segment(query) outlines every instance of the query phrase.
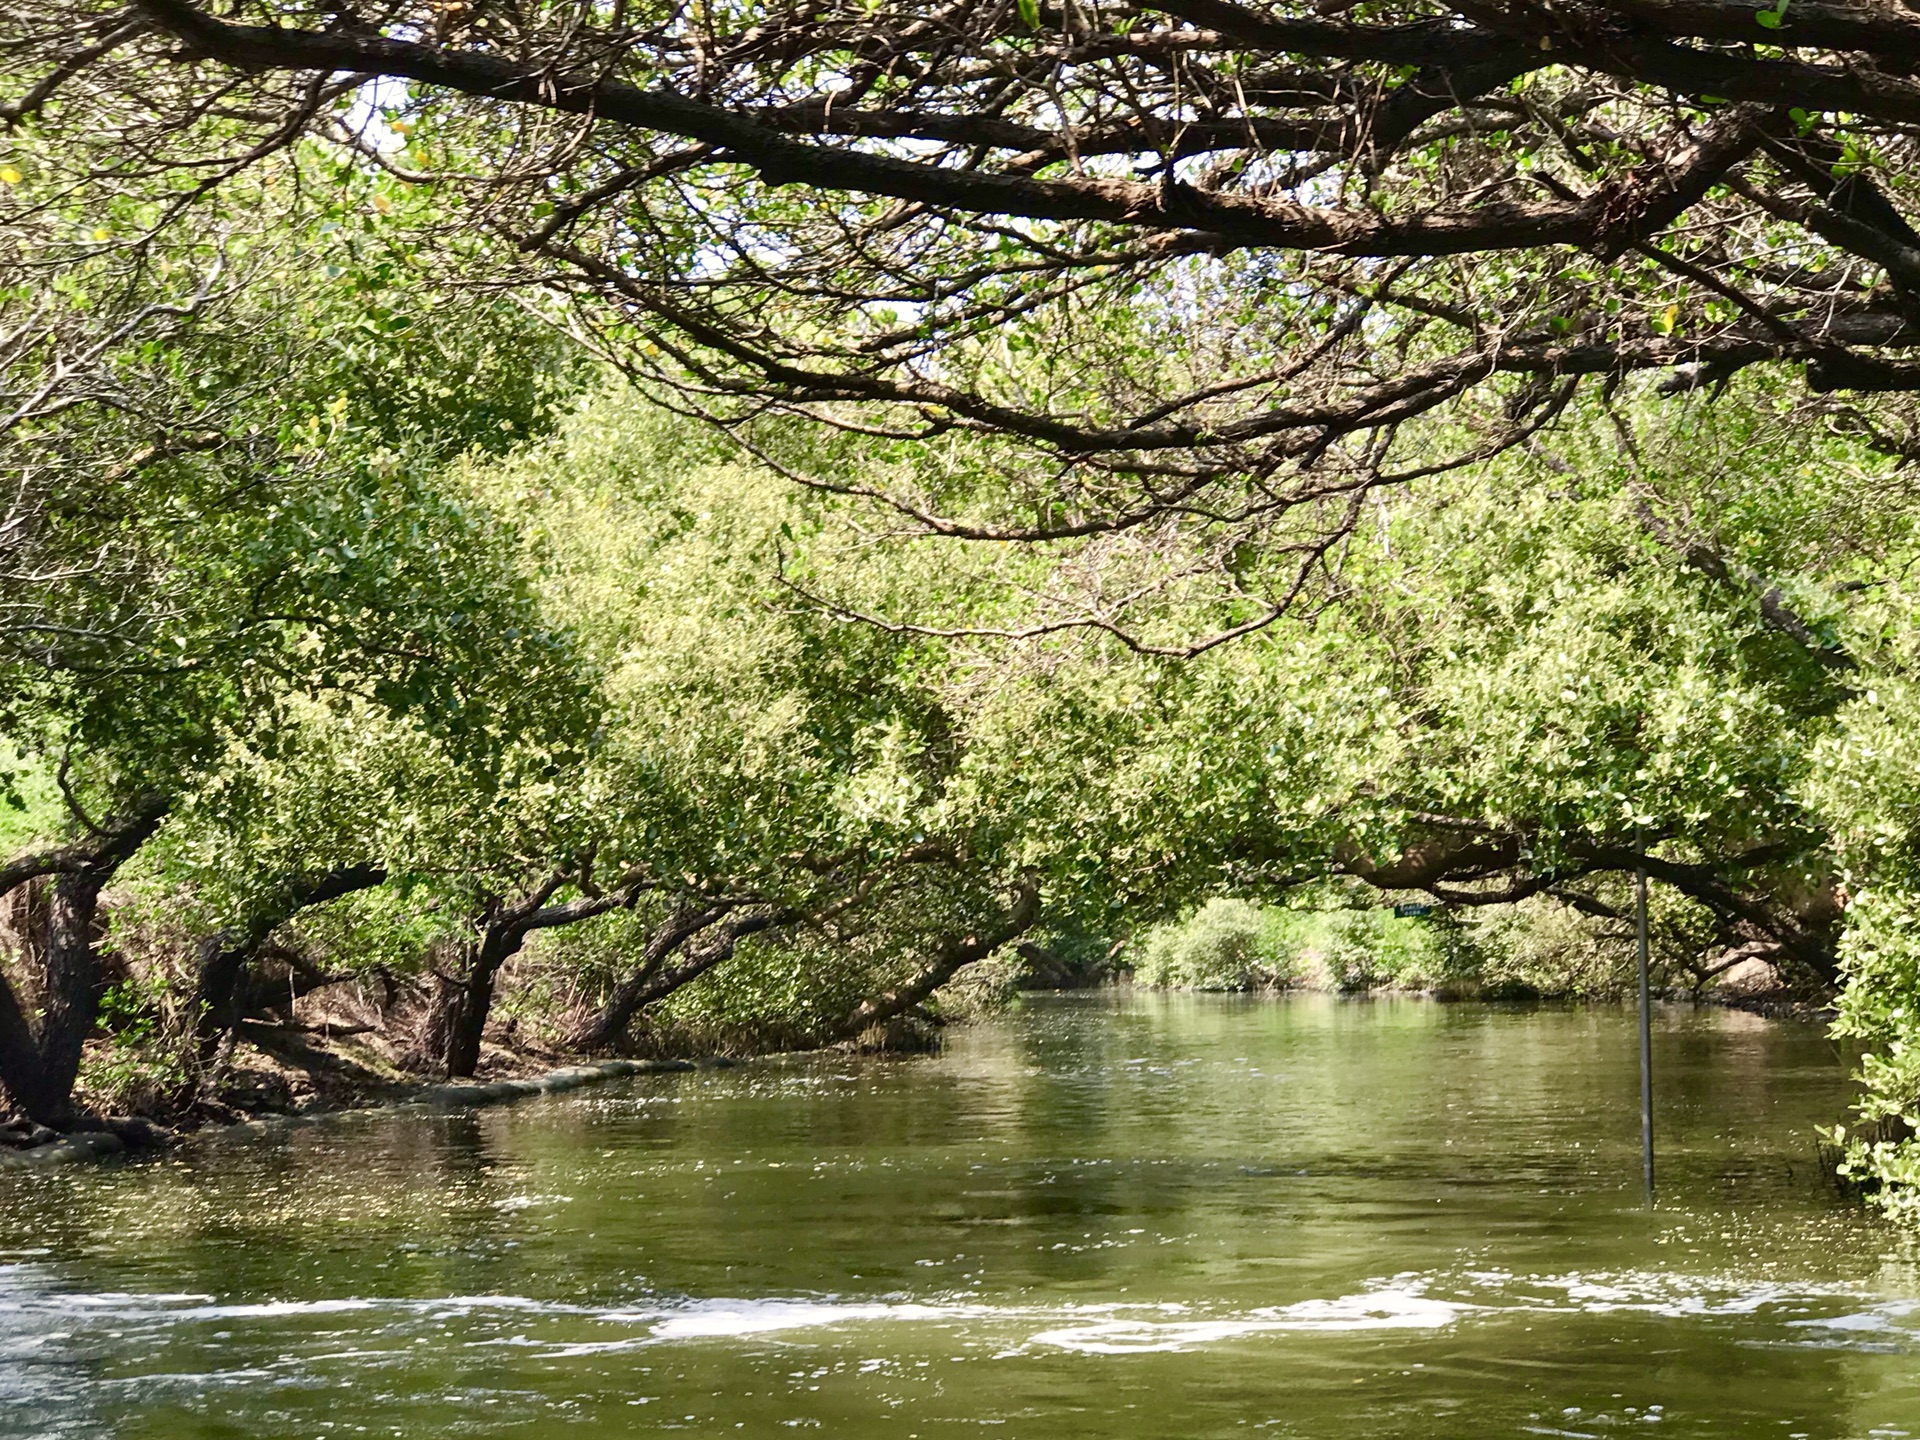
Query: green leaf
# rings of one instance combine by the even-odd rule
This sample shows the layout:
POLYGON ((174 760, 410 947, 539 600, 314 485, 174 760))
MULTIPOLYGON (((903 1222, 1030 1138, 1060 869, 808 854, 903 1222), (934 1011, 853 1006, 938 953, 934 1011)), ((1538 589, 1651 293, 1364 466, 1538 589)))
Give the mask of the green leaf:
POLYGON ((1016 0, 1020 17, 1029 29, 1038 30, 1040 26, 1040 16, 1038 0, 1016 0))

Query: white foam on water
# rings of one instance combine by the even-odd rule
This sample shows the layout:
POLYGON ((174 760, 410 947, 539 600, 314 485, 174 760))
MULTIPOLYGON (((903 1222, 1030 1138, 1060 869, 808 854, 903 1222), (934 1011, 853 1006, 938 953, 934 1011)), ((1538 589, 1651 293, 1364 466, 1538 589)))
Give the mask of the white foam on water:
MULTIPOLYGON (((603 1312, 588 1307, 515 1295, 492 1294, 420 1298, 344 1297, 309 1300, 279 1300, 223 1304, 201 1304, 178 1308, 158 1308, 160 1302, 182 1299, 207 1300, 206 1296, 114 1296, 113 1301, 145 1301, 144 1312, 156 1318, 173 1321, 217 1321, 235 1319, 268 1319, 383 1310, 441 1318, 459 1314, 493 1311, 542 1314, 597 1315, 603 1312)), ((74 1297, 60 1296, 63 1303, 74 1297)), ((83 1301, 97 1297, 78 1297, 83 1301)))
POLYGON ((179 1320, 215 1320, 264 1318, 341 1313, 378 1309, 381 1302, 369 1299, 344 1298, 306 1301, 270 1301, 257 1303, 197 1306, 165 1312, 167 1318, 179 1320))
POLYGON ((421 1299, 398 1302, 410 1308, 436 1313, 466 1311, 511 1311, 576 1315, 605 1313, 592 1307, 515 1295, 485 1294, 421 1299))
POLYGON ((1015 1309, 967 1303, 881 1302, 790 1299, 756 1300, 714 1299, 668 1307, 597 1312, 600 1321, 647 1326, 643 1335, 612 1340, 565 1343, 547 1352, 558 1357, 613 1353, 674 1341, 729 1339, 859 1324, 990 1319, 1025 1313, 1015 1309))
MULTIPOLYGON (((1783 1324, 1824 1323, 1818 1320, 1789 1320, 1821 1306, 1873 1300, 1871 1293, 1853 1284, 1754 1282, 1732 1277, 1646 1271, 1517 1275, 1506 1271, 1473 1271, 1462 1274, 1451 1285, 1488 1309, 1544 1314, 1594 1314, 1635 1313, 1674 1319, 1709 1319, 1780 1314, 1783 1324)), ((1920 1309, 1920 1302, 1890 1301, 1889 1305, 1920 1309)), ((1449 1284, 1436 1277, 1434 1285, 1449 1284)))
POLYGON ((1900 1300, 1885 1302, 1862 1311, 1827 1317, 1810 1318, 1789 1322, 1790 1328, 1845 1333, 1864 1333, 1883 1334, 1897 1332, 1911 1336, 1915 1333, 1913 1327, 1899 1324, 1920 1312, 1920 1300, 1900 1300))
POLYGON ((911 1303, 829 1303, 797 1301, 721 1302, 698 1303, 654 1323, 651 1334, 660 1339, 721 1338, 850 1323, 892 1321, 924 1322, 995 1314, 994 1307, 911 1303))
POLYGON ((1883 1332, 1893 1328, 1893 1318, 1885 1313, 1864 1312, 1832 1317, 1787 1322, 1793 1328, 1814 1328, 1836 1331, 1867 1332, 1883 1332))
POLYGON ((1045 1330, 1031 1337, 1030 1342, 1088 1354, 1166 1353, 1267 1332, 1335 1332, 1392 1329, 1438 1329, 1452 1324, 1479 1307, 1433 1298, 1414 1288, 1384 1288, 1330 1299, 1313 1299, 1279 1307, 1263 1307, 1238 1316, 1199 1320, 1159 1321, 1119 1317, 1090 1324, 1045 1330))
MULTIPOLYGON (((469 1335, 457 1323, 447 1338, 471 1346, 530 1346, 554 1357, 587 1356, 668 1344, 726 1343, 761 1336, 801 1336, 838 1327, 905 1324, 962 1326, 1006 1355, 1043 1350, 1114 1356, 1187 1350, 1265 1335, 1436 1330, 1462 1323, 1497 1323, 1502 1317, 1634 1314, 1711 1323, 1716 1319, 1772 1322, 1775 1343, 1869 1346, 1920 1344, 1920 1299, 1889 1297, 1855 1286, 1779 1283, 1648 1271, 1524 1274, 1495 1270, 1412 1272, 1378 1278, 1352 1293, 1239 1310, 1173 1303, 995 1305, 962 1294, 924 1298, 813 1296, 671 1298, 607 1308, 508 1294, 216 1302, 202 1293, 67 1293, 47 1285, 34 1266, 0 1266, 0 1333, 17 1359, 42 1352, 39 1342, 59 1324, 62 1340, 110 1322, 163 1327, 248 1321, 279 1322, 298 1330, 303 1319, 378 1313, 414 1332, 413 1321, 443 1329, 467 1315, 476 1320, 469 1335), (563 1327, 515 1323, 511 1335, 501 1328, 508 1316, 568 1322, 563 1327)), ((346 1331, 385 1330, 389 1319, 324 1324, 335 1355, 346 1331)))

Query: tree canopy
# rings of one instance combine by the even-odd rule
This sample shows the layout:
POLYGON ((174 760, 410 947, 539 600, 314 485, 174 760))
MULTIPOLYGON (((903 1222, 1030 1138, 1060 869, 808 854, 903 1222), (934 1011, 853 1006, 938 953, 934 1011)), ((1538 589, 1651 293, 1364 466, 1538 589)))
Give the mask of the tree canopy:
MULTIPOLYGON (((1426 896, 1452 917, 1549 904, 1590 937, 1617 934, 1627 875, 1651 873, 1687 977, 1761 959, 1811 985, 1842 985, 1842 1024, 1875 1047, 1859 1171, 1913 1183, 1920 896, 1909 753, 1920 234, 1910 226, 1916 18, 1867 6, 1630 0, 1588 5, 702 5, 470 1, 1 4, 7 84, 0 158, 0 390, 8 483, 0 523, 0 764, 22 844, 0 873, 35 964, 0 968, 0 1082, 32 1114, 64 1121, 112 979, 98 924, 108 884, 116 936, 191 930, 149 948, 188 1021, 187 1091, 217 1071, 234 1028, 261 1019, 248 974, 280 964, 288 995, 381 977, 422 1070, 475 1071, 503 974, 550 982, 547 1039, 572 1048, 619 1046, 663 1016, 789 1044, 843 1040, 919 1013, 958 975, 1030 934, 1108 948, 1213 896, 1288 905, 1304 894, 1426 896)), ((1237 946, 1255 922, 1230 906, 1204 921, 1237 946)))
POLYGON ((1792 365, 1833 420, 1908 447, 1905 408, 1864 415, 1845 397, 1920 388, 1911 293, 1920 283, 1920 237, 1904 217, 1918 89, 1905 72, 1920 22, 1886 7, 1639 0, 1567 6, 966 3, 937 6, 538 3, 73 3, 15 10, 16 61, 33 79, 11 107, 16 126, 57 125, 65 139, 44 163, 102 193, 160 185, 176 208, 306 134, 323 134, 451 200, 436 224, 490 237, 495 253, 469 271, 543 283, 575 302, 581 326, 624 364, 735 425, 779 408, 907 434, 971 428, 1014 438, 1032 475, 994 505, 959 507, 931 481, 886 492, 917 522, 953 533, 1056 537, 1139 525, 1164 517, 1295 517, 1315 543, 1352 522, 1341 498, 1522 442, 1579 384, 1650 372, 1667 391, 1716 386, 1752 366, 1792 365), (1442 414, 1465 425, 1443 436, 1408 422, 1442 414))

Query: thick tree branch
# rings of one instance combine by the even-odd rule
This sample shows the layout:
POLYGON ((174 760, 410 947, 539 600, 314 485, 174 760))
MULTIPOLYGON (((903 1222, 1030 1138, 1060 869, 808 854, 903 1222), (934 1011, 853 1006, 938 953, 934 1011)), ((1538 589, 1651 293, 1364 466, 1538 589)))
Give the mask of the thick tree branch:
POLYGON ((1038 878, 1030 874, 1017 880, 1008 906, 991 921, 965 934, 945 936, 938 943, 935 956, 906 983, 863 1001, 853 1011, 821 1032, 817 1043, 830 1044, 852 1039, 920 1004, 967 966, 985 959, 1029 930, 1039 920, 1041 895, 1038 878))
POLYGON ((600 119, 700 141, 757 170, 767 182, 870 194, 980 213, 1206 232, 1229 243, 1375 257, 1450 255, 1561 244, 1616 249, 1671 222, 1759 140, 1743 120, 1674 174, 1647 178, 1638 214, 1623 228, 1608 196, 1572 203, 1487 202, 1457 213, 1422 212, 1392 219, 1371 211, 1330 209, 1244 195, 1210 194, 1179 183, 1153 184, 1097 177, 1057 181, 909 161, 886 154, 797 142, 749 115, 691 99, 663 86, 645 89, 589 72, 556 73, 549 67, 522 67, 488 52, 460 50, 350 30, 326 31, 238 25, 216 20, 185 0, 138 0, 142 10, 201 54, 235 66, 322 73, 349 71, 443 86, 466 94, 600 119))

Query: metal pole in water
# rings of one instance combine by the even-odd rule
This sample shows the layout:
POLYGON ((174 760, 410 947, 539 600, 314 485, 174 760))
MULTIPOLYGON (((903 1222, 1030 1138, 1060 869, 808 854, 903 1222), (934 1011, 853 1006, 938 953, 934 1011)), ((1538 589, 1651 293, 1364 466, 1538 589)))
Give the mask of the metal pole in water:
POLYGON ((1646 871, 1642 868, 1636 872, 1636 897, 1640 1066, 1643 1175, 1649 1203, 1653 1197, 1655 1181, 1649 969, 1648 896, 1646 871))

